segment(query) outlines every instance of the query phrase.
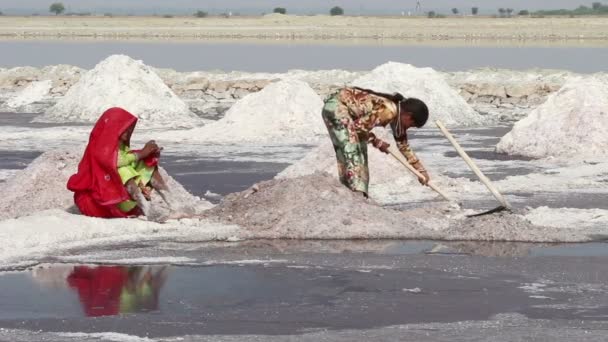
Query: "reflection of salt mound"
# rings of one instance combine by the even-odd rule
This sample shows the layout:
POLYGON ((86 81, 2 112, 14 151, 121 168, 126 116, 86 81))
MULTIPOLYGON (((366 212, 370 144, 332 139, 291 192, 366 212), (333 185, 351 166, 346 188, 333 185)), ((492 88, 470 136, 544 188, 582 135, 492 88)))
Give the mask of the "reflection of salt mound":
POLYGON ((248 229, 253 238, 315 239, 374 238, 390 238, 408 236, 428 236, 427 231, 445 226, 446 221, 441 216, 420 212, 415 215, 383 208, 368 201, 350 191, 329 175, 324 173, 316 173, 312 175, 290 179, 273 180, 258 184, 258 191, 251 190, 226 196, 219 205, 211 210, 211 215, 223 221, 240 225, 248 229))
POLYGON ((482 117, 470 107, 466 102, 455 90, 451 88, 442 76, 431 68, 417 68, 408 64, 390 62, 378 67, 368 74, 355 80, 352 85, 388 93, 398 92, 407 97, 416 97, 426 102, 430 112, 430 120, 441 120, 447 125, 453 125, 468 126, 482 123, 482 117))
POLYGON ((7 106, 11 108, 16 108, 28 105, 41 100, 48 94, 51 88, 52 84, 51 80, 44 80, 46 81, 33 82, 26 87, 22 90, 14 97, 9 99, 6 103, 7 106))
MULTIPOLYGON (((66 210, 73 207, 73 193, 66 189, 66 185, 70 176, 75 173, 82 154, 81 150, 59 150, 44 153, 36 159, 24 170, 18 173, 0 188, 0 219, 12 218, 27 215, 39 211, 50 209, 61 209, 66 210)), ((191 206, 199 212, 210 207, 209 203, 190 194, 178 183, 161 169, 161 175, 164 176, 179 202, 185 206, 191 206)), ((153 202, 160 204, 161 200, 158 196, 153 196, 153 202)))
MULTIPOLYGON (((326 129, 321 118, 321 113, 323 102, 310 86, 304 82, 296 80, 284 80, 267 86, 259 92, 250 94, 234 104, 221 120, 192 130, 188 133, 180 133, 180 136, 193 136, 198 139, 211 140, 215 142, 230 142, 249 141, 273 143, 302 143, 316 140, 320 134, 326 134, 326 129)), ((174 139, 171 135, 163 138, 174 139)))
POLYGON ((557 93, 551 95, 545 103, 530 113, 528 117, 516 123, 511 132, 504 136, 497 146, 497 150, 501 152, 538 158, 553 156, 592 155, 608 155, 608 82, 597 77, 587 77, 585 78, 571 78, 566 83, 557 93))
POLYGON ((140 62, 123 55, 113 55, 102 61, 92 70, 88 72, 73 86, 69 90, 61 100, 44 115, 36 120, 43 122, 95 122, 106 109, 113 107, 121 107, 132 113, 141 119, 140 124, 147 126, 157 126, 186 127, 195 125, 199 120, 189 109, 187 105, 172 92, 152 69, 140 62))

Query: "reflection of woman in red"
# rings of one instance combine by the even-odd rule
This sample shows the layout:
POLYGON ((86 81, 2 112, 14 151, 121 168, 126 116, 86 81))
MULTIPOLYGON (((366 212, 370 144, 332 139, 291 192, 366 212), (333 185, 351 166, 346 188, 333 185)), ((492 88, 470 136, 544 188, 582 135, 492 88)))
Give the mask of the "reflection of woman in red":
POLYGON ((90 317, 114 315, 137 312, 146 312, 158 310, 160 291, 167 277, 165 266, 158 269, 151 267, 137 267, 103 266, 98 267, 76 266, 67 279, 68 285, 77 290, 86 315, 90 317))
POLYGON ((70 287, 77 289, 82 304, 86 315, 90 317, 100 316, 115 315, 120 314, 120 298, 122 290, 128 279, 128 273, 124 267, 112 266, 89 267, 85 266, 77 266, 68 277, 67 281, 70 287))

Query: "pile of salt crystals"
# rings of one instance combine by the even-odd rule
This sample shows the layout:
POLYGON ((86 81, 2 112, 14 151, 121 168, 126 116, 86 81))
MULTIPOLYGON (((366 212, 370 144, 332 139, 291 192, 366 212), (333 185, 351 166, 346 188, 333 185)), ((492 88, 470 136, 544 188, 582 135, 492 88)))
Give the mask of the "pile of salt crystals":
POLYGON ((57 122, 61 123, 72 122, 94 123, 105 110, 112 107, 121 107, 138 117, 140 127, 157 127, 168 128, 191 127, 202 124, 202 120, 192 113, 186 103, 175 94, 149 66, 123 55, 112 55, 101 62, 81 77, 79 81, 70 88, 64 97, 60 100, 43 115, 34 120, 38 122, 57 122))
POLYGON ((595 157, 608 155, 608 78, 599 76, 590 76, 586 77, 573 77, 567 80, 563 87, 557 92, 549 96, 546 102, 534 110, 525 118, 515 124, 512 130, 501 139, 497 146, 497 151, 514 155, 520 155, 534 158, 557 157, 595 157))
MULTIPOLYGON (((50 209, 59 209, 78 212, 74 205, 73 194, 66 187, 69 177, 77 171, 78 164, 82 156, 82 149, 72 149, 68 150, 55 150, 44 153, 36 159, 25 169, 16 174, 0 187, 0 219, 5 219, 28 215, 34 212, 50 209)), ((182 207, 188 207, 188 210, 193 209, 194 213, 199 213, 211 207, 210 203, 191 194, 161 168, 158 168, 171 190, 175 201, 182 207)), ((166 207, 159 196, 152 195, 153 204, 162 207, 166 207)))

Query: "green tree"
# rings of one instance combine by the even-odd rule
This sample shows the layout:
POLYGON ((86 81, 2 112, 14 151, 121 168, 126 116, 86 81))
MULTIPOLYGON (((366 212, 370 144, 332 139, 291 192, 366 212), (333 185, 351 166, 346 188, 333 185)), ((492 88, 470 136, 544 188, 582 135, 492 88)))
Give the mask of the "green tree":
POLYGON ((0 16, 3 16, 4 14, 1 10, 0 12, 0 16))
POLYGON ((530 12, 527 10, 523 10, 519 11, 518 15, 522 16, 526 16, 530 15, 530 12))
POLYGON ((63 4, 59 2, 57 2, 50 5, 49 10, 51 12, 56 14, 54 15, 58 15, 64 12, 65 10, 65 8, 63 4))
POLYGON ((427 15, 429 19, 430 18, 435 18, 437 17, 437 13, 434 11, 429 11, 427 15))
POLYGON ((513 12, 514 12, 514 9, 510 8, 507 8, 506 10, 508 18, 509 17, 511 17, 513 12))
POLYGON ((195 17, 200 18, 204 18, 208 16, 208 13, 204 11, 198 10, 200 11, 197 11, 194 15, 195 17))
POLYGON ((274 13, 285 14, 283 15, 287 14, 287 12, 286 8, 280 7, 276 7, 278 8, 274 8, 273 13, 274 13))
POLYGON ((452 8, 452 12, 454 15, 458 15, 459 13, 459 12, 458 8, 452 8))
POLYGON ((498 12, 499 12, 501 18, 504 17, 505 17, 506 11, 507 10, 503 8, 499 8, 498 12))
POLYGON ((471 12, 474 15, 478 15, 479 11, 479 8, 477 7, 472 7, 471 12))
POLYGON ((593 2, 592 5, 593 10, 597 11, 598 10, 602 7, 602 3, 598 2, 593 2))
POLYGON ((344 10, 340 7, 338 6, 336 6, 330 9, 330 15, 333 16, 343 15, 344 14, 344 10))

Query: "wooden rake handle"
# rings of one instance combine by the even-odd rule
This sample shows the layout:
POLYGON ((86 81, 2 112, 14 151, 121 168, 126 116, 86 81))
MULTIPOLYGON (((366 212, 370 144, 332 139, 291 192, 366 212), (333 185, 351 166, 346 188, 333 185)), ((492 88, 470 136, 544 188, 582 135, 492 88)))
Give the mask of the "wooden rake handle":
POLYGON ((436 123, 437 126, 444 135, 450 142, 464 161, 498 201, 499 201, 504 208, 510 209, 511 207, 504 197, 499 191, 477 166, 451 134, 443 124, 441 121, 437 120, 436 123))

